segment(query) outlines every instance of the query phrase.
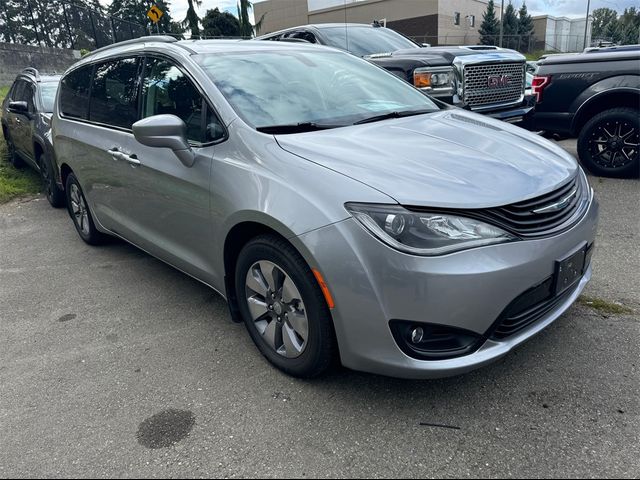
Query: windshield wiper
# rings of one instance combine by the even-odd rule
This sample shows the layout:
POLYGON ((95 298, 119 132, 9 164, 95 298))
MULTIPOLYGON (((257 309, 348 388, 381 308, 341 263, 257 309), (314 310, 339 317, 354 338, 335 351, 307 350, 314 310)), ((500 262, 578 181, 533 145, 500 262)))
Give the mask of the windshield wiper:
POLYGON ((263 133, 272 134, 292 134, 336 128, 345 126, 346 125, 332 124, 323 124, 311 122, 301 122, 303 123, 277 125, 258 127, 257 130, 263 133))
POLYGON ((377 115, 360 120, 354 123, 353 125, 365 124, 384 120, 388 119, 399 118, 430 113, 438 111, 434 109, 423 109, 421 110, 393 111, 383 114, 377 115))

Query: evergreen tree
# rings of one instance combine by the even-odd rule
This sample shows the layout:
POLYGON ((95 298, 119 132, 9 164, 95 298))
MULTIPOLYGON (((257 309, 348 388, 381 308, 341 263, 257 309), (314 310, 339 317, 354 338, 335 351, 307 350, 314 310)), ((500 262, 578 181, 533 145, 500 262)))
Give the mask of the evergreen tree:
POLYGON ((208 10, 202 21, 203 27, 203 33, 205 37, 236 37, 240 36, 240 24, 238 19, 233 15, 227 12, 220 12, 217 7, 212 10, 208 10))
POLYGON ((252 25, 249 19, 249 10, 253 8, 253 3, 249 0, 239 0, 240 2, 237 7, 241 36, 247 38, 253 37, 256 32, 259 32, 266 14, 264 14, 258 22, 254 25, 252 25))
POLYGON ((606 26, 603 33, 604 37, 609 40, 616 43, 620 42, 622 38, 622 32, 620 27, 620 23, 617 21, 610 21, 606 26))
POLYGON ((482 45, 496 45, 498 42, 500 23, 496 14, 494 0, 489 0, 486 11, 483 14, 483 19, 479 29, 480 39, 482 45))
POLYGON ((518 13, 518 35, 520 36, 518 40, 518 50, 522 52, 528 52, 531 45, 531 38, 534 28, 533 19, 528 13, 526 5, 524 1, 518 13))
POLYGON ((196 6, 200 7, 202 3, 202 0, 188 0, 188 5, 189 5, 186 17, 182 23, 184 27, 186 27, 190 30, 191 34, 191 38, 196 39, 200 38, 200 28, 199 24, 200 20, 195 9, 196 6))
POLYGON ((504 12, 503 19, 503 46, 507 48, 517 48, 518 40, 517 36, 518 34, 518 18, 516 14, 516 11, 513 5, 510 1, 504 12))

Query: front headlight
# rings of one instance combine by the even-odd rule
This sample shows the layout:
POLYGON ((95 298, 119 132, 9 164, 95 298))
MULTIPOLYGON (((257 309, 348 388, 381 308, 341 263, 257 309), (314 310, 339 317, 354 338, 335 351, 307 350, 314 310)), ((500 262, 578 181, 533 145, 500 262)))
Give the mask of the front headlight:
POLYGON ((497 227, 478 220, 446 213, 431 212, 413 212, 397 205, 382 205, 349 203, 344 206, 362 226, 380 240, 398 250, 409 254, 429 256, 440 255, 471 248, 518 240, 515 236, 497 227))
POLYGON ((454 78, 453 69, 450 67, 426 67, 416 69, 413 74, 414 86, 415 86, 428 92, 445 94, 453 92, 454 82, 454 78))

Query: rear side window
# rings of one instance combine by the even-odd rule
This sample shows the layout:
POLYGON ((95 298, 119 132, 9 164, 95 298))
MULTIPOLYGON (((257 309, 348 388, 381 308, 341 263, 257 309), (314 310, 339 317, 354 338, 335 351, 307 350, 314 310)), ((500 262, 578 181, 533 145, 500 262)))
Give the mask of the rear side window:
POLYGON ((89 96, 93 66, 89 65, 73 71, 63 78, 60 85, 60 110, 63 116, 87 120, 88 116, 89 96))
POLYGON ((17 80, 14 84, 9 94, 9 97, 11 101, 19 101, 22 95, 26 82, 22 80, 17 80))
POLYGON ((34 100, 35 90, 32 84, 26 82, 22 91, 21 96, 17 100, 23 101, 27 103, 29 112, 35 112, 35 107, 34 100))
POLYGON ((127 58, 108 62, 96 66, 91 94, 90 113, 90 121, 130 129, 137 119, 137 97, 139 73, 139 58, 127 58))
POLYGON ((161 114, 172 114, 183 120, 187 127, 187 139, 196 143, 206 143, 220 139, 224 136, 224 129, 218 119, 211 111, 195 86, 182 72, 176 65, 164 59, 154 58, 148 58, 143 83, 142 114, 143 118, 161 114))

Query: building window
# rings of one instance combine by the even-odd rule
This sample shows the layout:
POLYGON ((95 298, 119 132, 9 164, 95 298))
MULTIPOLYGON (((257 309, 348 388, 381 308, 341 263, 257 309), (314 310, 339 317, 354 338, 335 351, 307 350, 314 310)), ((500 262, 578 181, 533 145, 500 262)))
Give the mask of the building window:
POLYGON ((454 25, 460 25, 460 12, 455 12, 454 15, 454 25))
POLYGON ((469 26, 473 28, 474 26, 475 28, 475 15, 471 15, 467 18, 469 18, 469 26))

